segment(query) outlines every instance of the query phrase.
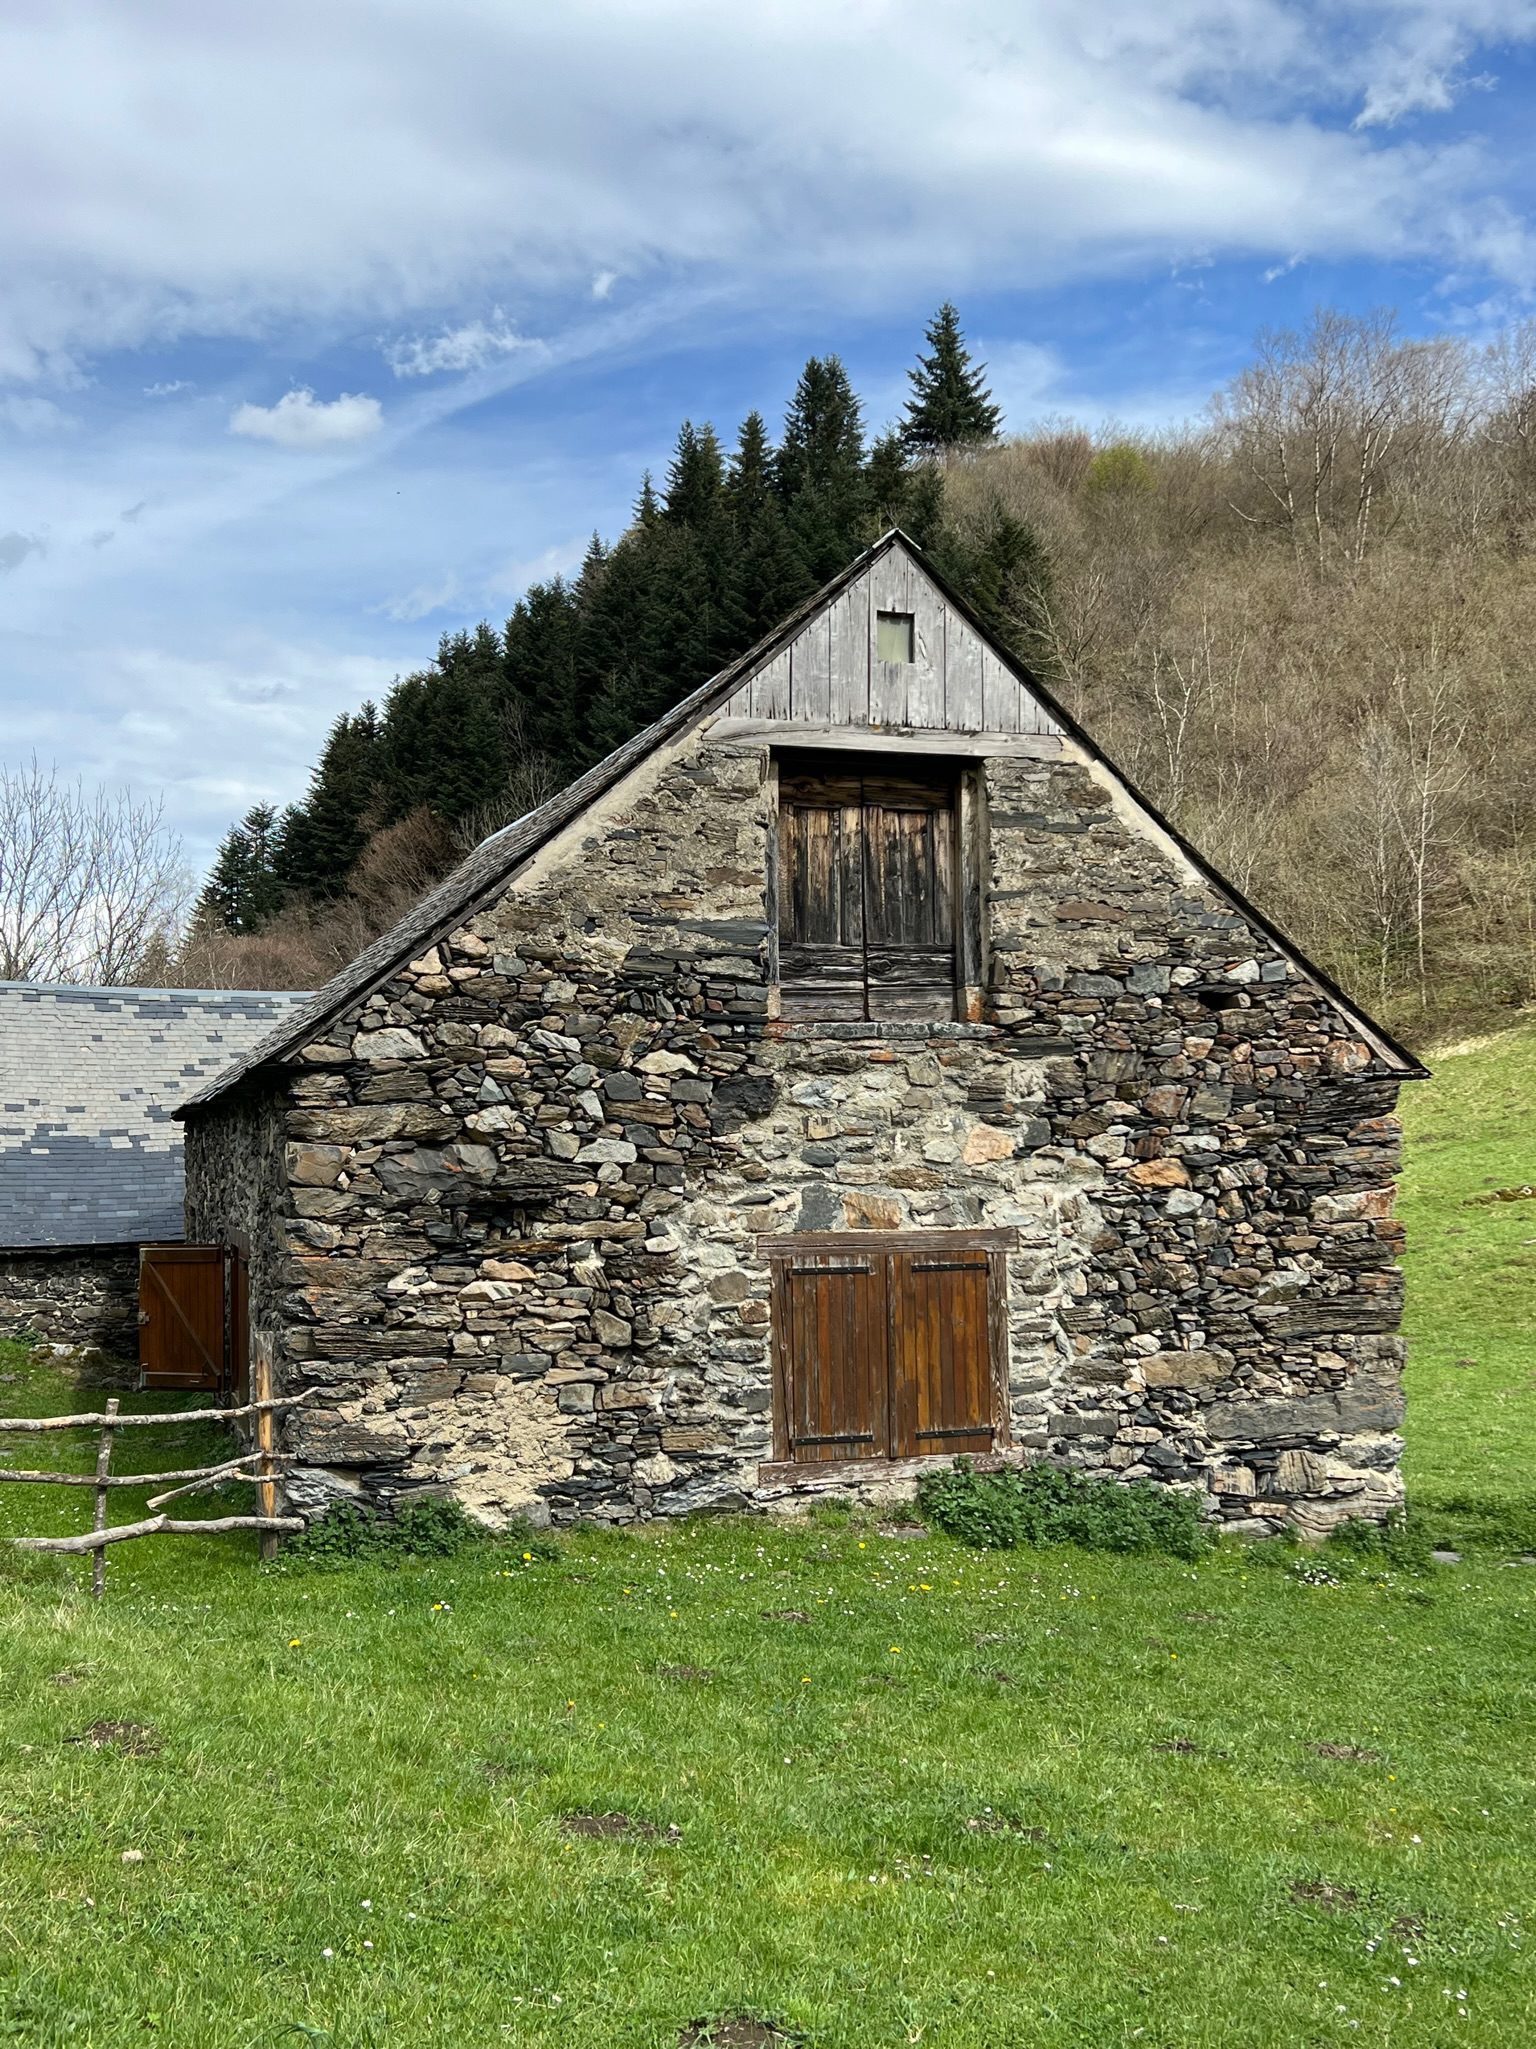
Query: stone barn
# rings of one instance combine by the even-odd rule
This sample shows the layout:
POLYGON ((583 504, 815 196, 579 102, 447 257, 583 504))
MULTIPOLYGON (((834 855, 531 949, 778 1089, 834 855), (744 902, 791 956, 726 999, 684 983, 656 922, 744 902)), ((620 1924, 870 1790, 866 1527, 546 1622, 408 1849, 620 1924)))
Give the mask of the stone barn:
POLYGON ((1057 1461, 1094 1474, 1178 1483, 1240 1530, 1382 1515, 1400 1500, 1400 1228, 1391 1220, 1399 1081, 1424 1071, 1163 820, 901 534, 889 534, 740 660, 540 809, 485 842, 399 926, 185 1107, 188 1237, 247 1253, 252 1318, 287 1390, 317 1390, 289 1427, 296 1505, 448 1489, 478 1516, 602 1520, 906 1489, 936 1460, 1057 1461))
POLYGON ((138 1355, 139 1246, 182 1238, 182 1133, 171 1112, 190 1090, 220 1073, 306 998, 285 993, 89 987, 0 982, 0 1337, 27 1336, 58 1344, 96 1347, 131 1360, 138 1355))

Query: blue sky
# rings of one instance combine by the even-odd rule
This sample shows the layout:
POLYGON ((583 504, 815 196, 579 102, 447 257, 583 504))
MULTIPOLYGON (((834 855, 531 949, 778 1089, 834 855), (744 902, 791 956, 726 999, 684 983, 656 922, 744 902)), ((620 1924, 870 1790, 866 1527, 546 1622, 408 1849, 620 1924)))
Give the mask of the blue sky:
POLYGON ((1536 0, 946 0, 760 0, 749 10, 701 0, 281 0, 216 9, 194 0, 11 0, 0 27, 0 752, 163 797, 194 865, 251 801, 296 797, 329 721, 428 656, 442 630, 507 611, 529 578, 574 565, 591 530, 618 531, 643 466, 661 467, 681 418, 712 418, 727 437, 752 405, 775 419, 807 353, 841 352, 878 427, 896 414, 925 319, 953 296, 1015 429, 1049 414, 1152 425, 1189 416, 1239 366, 1258 327, 1303 322, 1315 305, 1397 307, 1405 329, 1483 336, 1532 312, 1536 0))

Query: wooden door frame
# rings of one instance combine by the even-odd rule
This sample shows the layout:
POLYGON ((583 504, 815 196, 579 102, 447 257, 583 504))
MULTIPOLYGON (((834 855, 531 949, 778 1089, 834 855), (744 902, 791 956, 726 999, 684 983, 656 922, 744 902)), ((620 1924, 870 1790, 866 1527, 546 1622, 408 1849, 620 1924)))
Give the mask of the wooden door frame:
MULTIPOLYGON (((993 1453, 1007 1451, 1011 1444, 1010 1359, 1008 1316, 1007 1253, 1017 1247, 1018 1233, 1013 1226, 893 1231, 850 1231, 759 1235, 755 1245, 770 1269, 772 1458, 758 1468, 760 1484, 808 1480, 847 1480, 920 1471, 945 1464, 955 1455, 942 1453, 819 1461, 795 1461, 789 1431, 792 1362, 789 1356, 788 1265, 791 1258, 813 1254, 880 1254, 889 1257, 926 1252, 985 1252, 986 1258, 987 1323, 993 1415, 993 1453)), ((894 1316, 897 1292, 887 1278, 887 1350, 891 1343, 889 1319, 894 1316)), ((890 1378, 887 1374, 884 1400, 891 1402, 890 1378)), ((893 1442, 889 1416, 885 1441, 893 1442)))

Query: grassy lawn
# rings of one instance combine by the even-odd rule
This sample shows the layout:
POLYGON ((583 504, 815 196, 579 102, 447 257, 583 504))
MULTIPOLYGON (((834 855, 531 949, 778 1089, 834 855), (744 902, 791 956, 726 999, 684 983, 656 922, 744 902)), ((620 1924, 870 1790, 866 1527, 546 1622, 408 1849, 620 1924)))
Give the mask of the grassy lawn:
MULTIPOLYGON (((1536 1982, 1522 1955, 1536 1872, 1536 1567, 1508 1563, 1531 1518, 1532 1350, 1522 1323, 1536 1204, 1465 1204, 1533 1173, 1519 1123, 1536 1094, 1536 1035, 1450 1060, 1411 1099, 1412 1490, 1468 1547, 1466 1563, 1419 1577, 1237 1551, 1197 1565, 1048 1550, 987 1555, 837 1517, 786 1527, 737 1520, 563 1538, 549 1557, 486 1544, 436 1564, 259 1571, 246 1537, 147 1541, 115 1552, 102 1607, 82 1598, 87 1566, 6 1556, 0 1566, 0 2039, 106 2049, 158 2039, 178 2049, 526 2044, 662 2049, 705 2016, 755 2015, 816 2049, 1113 2045, 1526 2044, 1536 2032, 1536 1982), (92 1747, 87 1730, 125 1722, 141 1733, 92 1747)), ((84 1527, 90 1496, 0 1489, 4 1529, 84 1527)), ((56 1373, 1 1355, 0 1411, 43 1412, 64 1400, 56 1373)), ((194 1463, 200 1432, 135 1445, 150 1465, 194 1463)))

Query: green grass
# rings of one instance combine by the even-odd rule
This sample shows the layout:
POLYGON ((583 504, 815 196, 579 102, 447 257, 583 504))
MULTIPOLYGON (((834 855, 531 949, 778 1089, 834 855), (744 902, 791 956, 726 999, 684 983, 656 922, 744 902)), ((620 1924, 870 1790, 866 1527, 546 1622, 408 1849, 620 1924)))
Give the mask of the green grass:
POLYGON ((1536 1030, 1506 1033, 1472 1051, 1433 1059, 1433 1080, 1404 1088, 1405 1167, 1400 1206, 1407 1230, 1408 1429, 1406 1470, 1411 1497, 1424 1510, 1452 1517, 1463 1540, 1474 1541, 1482 1526, 1536 1549, 1536 1199, 1490 1200, 1497 1192, 1536 1182, 1536 1030))
MULTIPOLYGON (((1464 1565, 1415 1576, 1346 1557, 1224 1551, 1202 1563, 1056 1549, 984 1553, 830 1514, 795 1526, 727 1520, 471 1550, 434 1562, 261 1572, 246 1538, 154 1539, 115 1552, 104 1605, 88 1602, 80 1564, 6 1558, 0 1574, 0 2040, 101 2049, 160 2040, 179 2049, 424 2049, 516 2044, 662 2049, 705 2015, 756 2014, 817 2049, 888 2045, 1295 2049, 1312 2044, 1526 2044, 1536 2028, 1536 1992, 1521 1949, 1536 1873, 1536 1568, 1507 1563, 1530 1509, 1531 1355, 1520 1324, 1518 1205, 1463 1208, 1462 1196, 1523 1179, 1516 1105, 1536 1099, 1536 1038, 1443 1062, 1410 1103, 1413 1497, 1478 1541, 1464 1565), (72 1740, 107 1721, 151 1728, 143 1755, 72 1740), (573 1835, 567 1817, 617 1813, 655 1834, 573 1835)), ((83 1527, 90 1497, 0 1489, 5 1530, 83 1527)), ((60 1378, 11 1354, 0 1410, 58 1407, 60 1378)), ((207 1435, 136 1437, 146 1464, 192 1464, 207 1435)))

